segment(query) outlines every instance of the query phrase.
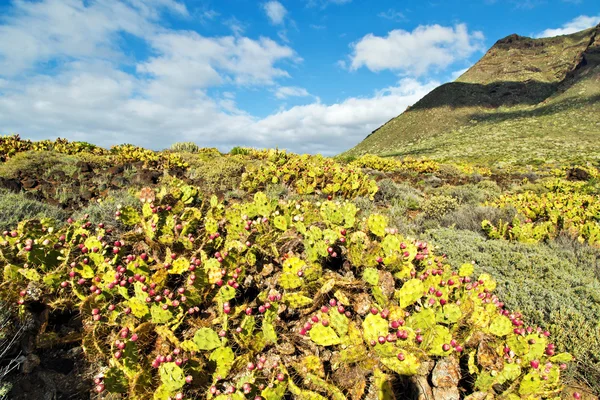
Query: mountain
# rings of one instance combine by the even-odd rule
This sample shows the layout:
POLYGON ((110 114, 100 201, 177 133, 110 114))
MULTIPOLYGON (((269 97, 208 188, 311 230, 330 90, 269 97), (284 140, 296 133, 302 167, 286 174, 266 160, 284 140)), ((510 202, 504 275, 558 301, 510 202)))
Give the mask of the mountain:
POLYGON ((343 155, 355 156, 368 153, 386 156, 402 156, 425 157, 443 160, 468 160, 476 162, 504 162, 513 163, 600 159, 600 25, 577 33, 552 38, 534 39, 513 34, 495 43, 479 61, 455 81, 439 86, 414 105, 373 132, 359 144, 343 155))

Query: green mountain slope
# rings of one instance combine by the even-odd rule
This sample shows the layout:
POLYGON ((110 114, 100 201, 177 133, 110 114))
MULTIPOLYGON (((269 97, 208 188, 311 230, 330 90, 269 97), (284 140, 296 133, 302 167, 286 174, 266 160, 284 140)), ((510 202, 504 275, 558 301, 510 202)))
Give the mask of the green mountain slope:
POLYGON ((437 88, 403 113, 376 130, 345 155, 369 154, 426 157, 443 160, 467 160, 479 162, 533 162, 540 160, 600 159, 600 26, 573 34, 554 38, 536 39, 512 35, 498 41, 481 60, 454 82, 445 84, 437 88))

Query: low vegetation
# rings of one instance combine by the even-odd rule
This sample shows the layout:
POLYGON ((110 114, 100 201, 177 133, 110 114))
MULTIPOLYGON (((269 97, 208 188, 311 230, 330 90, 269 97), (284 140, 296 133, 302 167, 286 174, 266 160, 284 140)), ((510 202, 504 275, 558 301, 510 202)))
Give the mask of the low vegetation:
MULTIPOLYGON (((184 144, 163 154, 127 146, 104 152, 83 146, 60 170, 73 167, 72 175, 91 174, 82 188, 104 184, 103 179, 124 179, 86 201, 50 204, 53 195, 30 197, 46 190, 25 184, 29 173, 6 175, 0 197, 7 210, 0 239, 0 300, 17 306, 19 316, 32 327, 27 333, 37 345, 13 348, 24 353, 16 362, 22 371, 27 359, 42 359, 31 368, 41 369, 54 351, 83 355, 66 374, 75 374, 85 385, 51 389, 79 397, 95 392, 101 398, 177 399, 190 398, 325 398, 344 399, 407 398, 446 391, 473 400, 492 395, 499 399, 585 397, 600 392, 600 344, 597 339, 600 296, 600 246, 590 236, 600 225, 594 206, 598 202, 597 169, 594 165, 493 168, 420 159, 392 160, 371 156, 348 160, 291 154, 285 151, 245 149, 225 154, 184 144), (526 226, 551 226, 545 235, 492 234, 511 220, 526 226), (554 218, 557 203, 548 200, 560 194, 568 197, 561 208, 562 220, 554 218), (110 160, 111 175, 100 160, 80 162, 89 155, 110 160), (457 378, 446 388, 437 378, 443 372, 457 378)), ((0 168, 9 171, 13 162, 44 163, 49 150, 16 144, 0 168)), ((17 399, 22 397, 25 375, 14 369, 0 379, 17 399)), ((7 324, 0 331, 10 337, 7 324)))

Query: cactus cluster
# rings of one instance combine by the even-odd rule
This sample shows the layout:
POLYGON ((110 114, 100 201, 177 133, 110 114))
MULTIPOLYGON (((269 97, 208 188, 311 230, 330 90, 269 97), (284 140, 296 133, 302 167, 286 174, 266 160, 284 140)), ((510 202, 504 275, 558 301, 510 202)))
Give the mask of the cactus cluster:
POLYGON ((58 138, 54 141, 48 140, 33 142, 29 140, 22 140, 19 135, 6 135, 0 137, 0 162, 6 161, 18 153, 29 151, 53 151, 65 154, 71 154, 87 153, 97 155, 106 155, 107 151, 100 147, 84 142, 70 142, 65 139, 58 138))
POLYGON ((368 168, 380 171, 393 172, 399 172, 410 171, 418 173, 432 173, 439 170, 439 165, 436 161, 424 159, 415 159, 408 157, 401 160, 390 158, 385 158, 369 154, 366 154, 348 164, 354 168, 368 168))
POLYGON ((360 171, 360 169, 342 165, 332 160, 320 156, 300 155, 290 154, 285 152, 267 153, 267 157, 258 167, 249 169, 242 175, 242 187, 252 193, 263 189, 269 184, 282 184, 293 187, 298 194, 306 194, 321 193, 329 195, 340 195, 347 199, 358 196, 367 196, 372 198, 378 189, 376 182, 360 171))
POLYGON ((587 183, 581 182, 572 182, 559 178, 544 183, 548 191, 540 194, 532 191, 504 195, 495 201, 487 204, 496 207, 514 207, 519 214, 511 221, 500 221, 495 225, 485 219, 482 223, 482 228, 490 238, 502 238, 531 243, 554 238, 561 232, 566 232, 576 237, 581 242, 585 242, 591 245, 600 246, 600 194, 586 194, 581 188, 587 183))
MULTIPOLYGON (((196 188, 174 180, 172 185, 156 189, 152 201, 144 203, 141 211, 123 206, 114 216, 130 230, 116 235, 109 223, 93 226, 86 218, 71 221, 61 228, 52 220, 27 220, 0 235, 1 295, 25 308, 38 301, 52 308, 79 310, 84 325, 83 349, 97 370, 93 384, 100 397, 114 392, 132 399, 281 399, 285 398, 320 399, 404 398, 409 395, 395 392, 393 382, 403 377, 430 380, 433 366, 459 361, 468 367, 460 388, 467 399, 558 399, 562 388, 560 376, 572 357, 555 349, 548 332, 527 325, 520 314, 508 311, 494 293, 495 283, 486 273, 475 277, 470 263, 454 268, 427 243, 400 235, 382 214, 357 219, 357 209, 350 201, 279 201, 257 191, 252 199, 225 204, 215 196, 203 196, 196 188)), ((308 175, 310 167, 291 167, 301 160, 289 155, 279 169, 308 175)))

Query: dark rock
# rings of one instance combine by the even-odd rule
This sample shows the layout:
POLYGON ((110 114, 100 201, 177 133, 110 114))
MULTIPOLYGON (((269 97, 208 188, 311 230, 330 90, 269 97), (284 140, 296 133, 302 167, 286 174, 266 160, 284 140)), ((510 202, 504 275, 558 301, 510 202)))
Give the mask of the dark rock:
POLYGON ((85 173, 92 172, 93 170, 89 163, 82 161, 80 161, 76 163, 76 165, 80 170, 80 171, 85 173))
POLYGON ((130 183, 129 182, 126 178, 119 176, 115 176, 111 181, 112 188, 113 187, 122 188, 128 185, 130 183))
POLYGON ((8 179, 1 177, 0 178, 0 187, 7 189, 13 192, 17 193, 21 191, 22 187, 21 183, 16 179, 8 179))
POLYGON ((32 353, 28 355, 27 356, 21 365, 22 373, 27 374, 31 373, 39 364, 40 366, 40 358, 36 355, 32 353))
POLYGON ((161 171, 151 170, 142 170, 135 174, 132 179, 132 182, 137 184, 146 185, 157 184, 161 176, 163 175, 161 171))
POLYGON ((81 194, 81 198, 86 201, 88 201, 92 199, 94 195, 90 190, 86 189, 84 189, 81 194))
POLYGON ((116 165, 118 166, 113 166, 111 167, 107 170, 108 174, 113 175, 113 176, 116 175, 123 173, 124 169, 125 168, 121 165, 116 165))
POLYGON ((590 173, 587 171, 581 168, 576 167, 571 169, 567 172, 567 177, 569 180, 588 181, 591 177, 590 173))
POLYGON ((36 180, 32 178, 27 178, 21 182, 23 187, 26 189, 31 189, 37 186, 38 183, 37 180, 36 180))

